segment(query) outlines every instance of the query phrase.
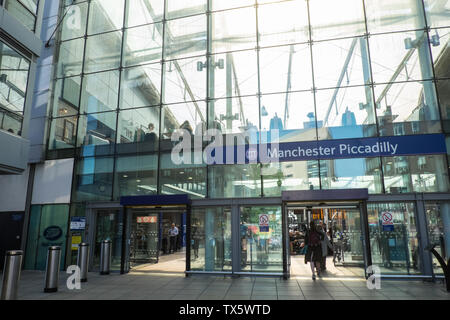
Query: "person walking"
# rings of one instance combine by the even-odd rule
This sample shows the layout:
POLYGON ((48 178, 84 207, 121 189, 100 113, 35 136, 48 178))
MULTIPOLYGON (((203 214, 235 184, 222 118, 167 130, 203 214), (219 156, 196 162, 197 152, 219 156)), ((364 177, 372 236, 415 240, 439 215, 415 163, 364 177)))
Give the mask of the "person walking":
POLYGON ((307 245, 307 251, 305 257, 305 263, 310 262, 311 269, 312 273, 312 280, 316 280, 315 269, 317 270, 317 276, 321 277, 320 276, 320 264, 322 260, 322 249, 321 242, 323 238, 322 234, 318 231, 314 221, 311 221, 309 230, 307 232, 305 238, 305 245, 307 245))
POLYGON ((170 240, 169 254, 172 253, 174 253, 176 250, 176 240, 179 232, 177 227, 176 227, 174 223, 172 223, 171 227, 169 230, 169 242, 170 240))
POLYGON ((322 254, 322 260, 320 265, 321 269, 321 271, 326 271, 326 261, 328 254, 328 248, 333 249, 330 239, 327 233, 323 224, 321 224, 321 226, 319 228, 319 234, 320 232, 323 238, 321 242, 322 254))

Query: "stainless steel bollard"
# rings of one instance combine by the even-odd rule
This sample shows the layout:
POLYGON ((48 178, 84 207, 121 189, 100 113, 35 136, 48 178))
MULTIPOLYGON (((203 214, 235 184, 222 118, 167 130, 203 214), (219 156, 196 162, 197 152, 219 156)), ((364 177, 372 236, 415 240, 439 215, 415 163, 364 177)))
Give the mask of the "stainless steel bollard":
POLYGON ((23 255, 23 251, 16 250, 14 251, 8 251, 5 256, 5 260, 3 272, 3 276, 1 296, 1 300, 17 300, 18 294, 18 285, 20 278, 21 270, 23 255))
POLYGON ((89 263, 89 244, 85 243, 80 243, 78 249, 77 264, 80 268, 80 277, 81 277, 80 281, 83 282, 87 282, 88 269, 89 263))
POLYGON ((102 275, 106 275, 110 274, 111 255, 111 251, 112 241, 110 240, 103 240, 101 243, 100 265, 100 274, 102 275))
POLYGON ((61 247, 57 246, 52 246, 48 248, 47 261, 46 269, 45 284, 44 292, 47 293, 58 292, 59 273, 61 256, 61 247))

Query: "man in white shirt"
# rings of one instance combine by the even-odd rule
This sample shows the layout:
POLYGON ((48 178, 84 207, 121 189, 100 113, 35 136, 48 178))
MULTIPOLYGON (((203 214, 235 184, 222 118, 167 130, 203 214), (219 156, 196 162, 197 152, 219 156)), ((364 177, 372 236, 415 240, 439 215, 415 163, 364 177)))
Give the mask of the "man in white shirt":
POLYGON ((174 253, 176 250, 176 240, 179 232, 177 227, 176 227, 174 223, 172 223, 171 227, 169 230, 169 240, 170 242, 169 253, 174 253))

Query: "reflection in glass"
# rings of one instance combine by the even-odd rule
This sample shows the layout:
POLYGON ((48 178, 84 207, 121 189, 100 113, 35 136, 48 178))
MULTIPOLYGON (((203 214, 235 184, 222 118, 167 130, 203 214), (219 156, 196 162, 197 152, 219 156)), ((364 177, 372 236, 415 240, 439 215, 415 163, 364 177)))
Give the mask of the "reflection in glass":
POLYGON ((260 84, 262 93, 267 93, 302 90, 309 90, 313 87, 312 80, 310 49, 309 45, 292 45, 290 46, 285 46, 265 49, 261 49, 259 54, 260 64, 260 84))
POLYGON ((57 70, 56 77, 64 77, 81 74, 82 70, 85 39, 83 38, 73 40, 62 42, 59 47, 59 51, 57 63, 57 70))
POLYGON ((86 48, 84 64, 84 72, 88 73, 119 68, 122 42, 122 31, 115 31, 117 32, 112 32, 88 37, 86 41, 86 48))
POLYGON ((280 207, 241 207, 240 224, 241 260, 241 270, 244 272, 283 272, 283 258, 282 249, 283 245, 282 236, 282 220, 280 207), (262 216, 266 217, 267 225, 261 226, 262 216))
POLYGON ((255 164, 250 164, 248 165, 232 165, 212 166, 208 168, 209 190, 209 198, 234 198, 259 197, 261 193, 261 173, 260 166, 255 164))
POLYGON ((157 155, 138 155, 134 154, 129 156, 121 156, 116 159, 115 178, 114 198, 119 199, 123 196, 131 196, 155 194, 157 193, 157 170, 158 164, 157 155))
POLYGON ((363 1, 357 0, 342 0, 338 1, 332 0, 315 0, 309 2, 310 16, 311 20, 312 36, 312 40, 328 39, 361 35, 365 32, 365 22, 363 6, 363 1), (333 16, 333 20, 329 18, 333 16))
POLYGON ((48 150, 54 150, 74 148, 76 144, 76 137, 77 123, 78 119, 75 115, 71 117, 54 118, 51 123, 49 140, 48 145, 48 150))
POLYGON ((367 206, 369 226, 369 234, 372 258, 372 264, 381 267, 381 274, 421 274, 422 262, 420 258, 415 213, 415 207, 413 203, 369 203, 367 206), (383 224, 383 215, 387 215, 392 218, 392 223, 383 224))
POLYGON ((318 90, 316 93, 316 106, 318 121, 319 140, 340 139, 376 136, 376 126, 375 111, 373 105, 373 96, 371 87, 367 86, 365 87, 343 87, 331 90, 318 90))
POLYGON ((108 112, 104 113, 101 113, 85 115, 79 117, 78 126, 78 135, 77 139, 78 141, 77 146, 82 148, 80 151, 82 156, 91 156, 114 153, 114 148, 116 137, 116 130, 117 112, 108 112))
POLYGON ((384 181, 386 193, 424 192, 448 192, 448 173, 446 169, 445 160, 444 156, 440 155, 424 155, 422 156, 412 156, 406 157, 402 156, 396 157, 382 157, 383 165, 384 181))
MULTIPOLYGON (((447 202, 442 202, 440 203, 426 203, 425 206, 427 222, 429 244, 434 246, 434 249, 440 254, 444 261, 448 261, 450 254, 450 204, 447 202)), ((432 257, 433 273, 443 275, 443 269, 433 253, 432 257)))
POLYGON ((127 68, 122 71, 120 105, 120 109, 126 109, 158 105, 160 104, 161 80, 161 65, 160 63, 131 68, 127 68))
POLYGON ((204 55, 206 50, 206 24, 207 22, 206 15, 200 15, 186 18, 167 21, 165 29, 165 46, 164 50, 166 59, 177 59, 191 56, 204 55))
POLYGON ((79 98, 80 94, 81 77, 73 77, 60 79, 55 80, 53 95, 53 116, 56 117, 75 115, 78 113, 79 98))
MULTIPOLYGON (((259 44, 261 47, 266 46, 288 44, 292 43, 307 42, 309 39, 308 12, 307 11, 307 1, 295 0, 293 1, 280 2, 272 4, 262 5, 258 7, 258 20, 259 44)), ((314 3, 318 1, 313 1, 314 3)))
POLYGON ((128 29, 127 28, 124 35, 125 37, 123 52, 123 65, 128 66, 137 65, 155 62, 159 62, 162 57, 162 38, 163 26, 161 22, 149 25, 128 29))
POLYGON ((326 160, 320 162, 320 170, 322 189, 343 189, 366 188, 368 189, 369 193, 382 193, 382 181, 380 167, 380 158, 360 158, 358 159, 348 159, 326 160))
POLYGON ((423 2, 419 0, 398 0, 394 1, 390 0, 365 0, 367 20, 368 30, 371 33, 376 33, 396 31, 407 30, 421 29, 425 28, 425 19, 424 15, 423 2))
MULTIPOLYGON (((199 198, 205 198, 206 194, 206 167, 201 164, 194 164, 194 160, 190 160, 192 164, 175 164, 172 160, 170 152, 160 154, 160 164, 161 166, 159 171, 160 177, 160 188, 162 194, 188 194, 192 199, 199 198)), ((198 157, 202 155, 200 151, 198 154, 194 153, 193 154, 192 158, 198 157)))
POLYGON ((218 207, 214 208, 193 208, 191 216, 191 270, 202 271, 231 271, 231 209, 227 207, 218 207))
POLYGON ((424 0, 425 7, 427 20, 429 26, 434 27, 450 27, 450 6, 448 1, 435 0, 424 0))
POLYGON ((125 0, 116 0, 113 6, 110 0, 91 0, 90 3, 89 13, 88 30, 88 34, 93 34, 115 30, 122 29, 123 24, 124 12, 124 6, 125 0))
POLYGON ((150 108, 141 108, 133 110, 126 110, 119 113, 118 123, 117 146, 117 153, 131 153, 154 152, 158 150, 159 140, 159 107, 152 107, 150 108))
POLYGON ((83 77, 83 88, 81 94, 81 110, 87 113, 91 113, 109 111, 117 110, 119 81, 119 71, 111 71, 86 75, 83 77))
POLYGON ((434 133, 440 132, 441 128, 437 104, 435 87, 433 81, 426 81, 422 82, 410 82, 380 85, 375 86, 375 94, 379 128, 379 132, 381 136, 387 136, 411 134, 434 133))
POLYGON ((251 7, 252 8, 246 8, 212 13, 212 49, 214 53, 219 52, 223 52, 235 50, 255 48, 256 46, 256 13, 255 8, 251 7))
POLYGON ((111 157, 91 157, 87 158, 84 158, 77 161, 75 171, 73 187, 73 201, 98 201, 103 200, 110 201, 112 196, 112 185, 113 177, 114 159, 111 157))
POLYGON ((141 25, 149 24, 154 22, 163 21, 164 5, 164 0, 154 0, 150 1, 144 0, 127 0, 126 27, 131 27, 141 25))

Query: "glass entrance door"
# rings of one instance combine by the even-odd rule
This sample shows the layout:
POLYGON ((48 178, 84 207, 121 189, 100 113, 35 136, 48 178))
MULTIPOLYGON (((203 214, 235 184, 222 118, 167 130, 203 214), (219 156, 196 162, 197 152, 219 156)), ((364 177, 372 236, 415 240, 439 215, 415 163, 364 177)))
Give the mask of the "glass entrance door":
POLYGON ((364 226, 365 220, 360 205, 352 204, 347 205, 343 204, 327 204, 320 206, 316 204, 294 205, 285 204, 285 215, 287 223, 287 240, 286 249, 288 254, 286 258, 287 270, 296 275, 310 275, 310 270, 309 265, 305 267, 304 259, 307 249, 305 242, 305 236, 310 226, 310 222, 314 222, 316 226, 322 226, 323 231, 327 233, 332 249, 323 250, 327 256, 325 263, 327 270, 327 275, 331 276, 335 275, 362 276, 366 275, 364 271, 367 264, 367 258, 364 231, 364 226))
POLYGON ((96 231, 94 251, 94 259, 93 264, 94 268, 99 268, 100 264, 101 242, 104 240, 112 240, 111 271, 120 271, 121 263, 122 238, 123 226, 123 215, 119 209, 102 209, 97 211, 96 216, 96 231))
POLYGON ((130 261, 131 267, 142 264, 158 262, 159 256, 159 215, 158 213, 146 210, 133 210, 131 216, 130 254, 130 261))

